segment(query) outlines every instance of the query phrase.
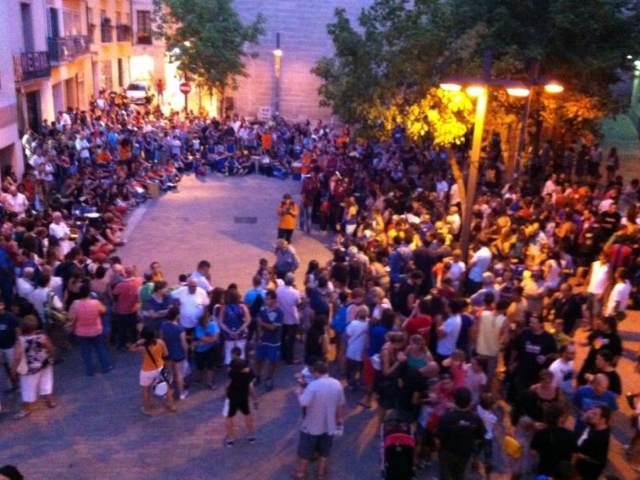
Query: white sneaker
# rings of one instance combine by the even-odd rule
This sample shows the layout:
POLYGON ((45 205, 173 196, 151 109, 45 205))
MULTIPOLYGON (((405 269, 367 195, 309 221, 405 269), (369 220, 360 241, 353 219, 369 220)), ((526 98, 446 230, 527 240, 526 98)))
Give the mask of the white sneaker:
POLYGON ((180 395, 180 400, 182 400, 186 399, 186 398, 189 394, 190 393, 186 390, 184 390, 180 395))

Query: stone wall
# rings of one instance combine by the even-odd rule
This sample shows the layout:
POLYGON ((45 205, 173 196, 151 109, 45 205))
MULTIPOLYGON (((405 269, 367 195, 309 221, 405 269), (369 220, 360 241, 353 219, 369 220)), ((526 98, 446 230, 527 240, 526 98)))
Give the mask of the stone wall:
POLYGON ((319 118, 331 120, 331 110, 319 106, 318 88, 321 81, 309 71, 320 57, 333 55, 333 45, 327 33, 326 25, 334 20, 334 12, 337 7, 345 8, 353 23, 363 8, 371 4, 371 0, 237 0, 234 5, 244 22, 248 22, 261 11, 266 18, 265 33, 259 46, 252 49, 260 54, 257 59, 247 59, 247 71, 250 77, 239 81, 239 90, 230 94, 234 99, 234 109, 238 114, 253 118, 261 107, 270 107, 274 111, 275 93, 275 63, 273 51, 276 47, 276 35, 280 32, 280 47, 282 51, 280 81, 280 115, 288 119, 297 120, 308 119, 315 120, 319 118))

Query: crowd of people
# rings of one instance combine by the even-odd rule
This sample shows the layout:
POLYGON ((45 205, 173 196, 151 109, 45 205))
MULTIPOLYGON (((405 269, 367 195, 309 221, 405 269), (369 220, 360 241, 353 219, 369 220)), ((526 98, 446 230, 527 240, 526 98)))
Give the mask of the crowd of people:
MULTIPOLYGON (((9 378, 8 395, 19 389, 23 406, 15 418, 27 417, 41 395, 50 408, 55 407, 53 369, 66 350, 78 344, 87 376, 95 374, 94 352, 103 373, 111 372, 113 349, 141 354, 142 415, 154 415, 153 392, 164 393, 169 411, 175 412, 194 381, 216 390, 216 368, 223 364, 228 370, 225 446, 235 446, 234 416, 242 412, 249 441, 255 441, 251 408, 260 387, 272 391, 279 362, 299 366, 299 401, 304 410, 295 478, 306 478, 308 463, 318 457, 318 478, 325 478, 333 437, 341 433, 347 396, 362 395, 357 408, 376 409, 379 426, 391 418, 413 426, 417 444, 412 462, 418 468, 428 468, 437 453, 440 480, 462 479, 470 467, 489 477, 498 451, 504 452, 506 470, 516 479, 535 473, 547 478, 596 480, 606 468, 611 432, 610 423, 624 389, 616 367, 623 350, 617 324, 625 321, 627 307, 638 306, 637 290, 639 241, 638 180, 623 183, 614 149, 605 161, 601 147, 548 142, 517 181, 506 182, 499 136, 485 145, 478 198, 470 218, 461 218, 463 200, 450 170, 450 160, 466 165, 464 147, 455 150, 455 160, 433 145, 415 145, 398 126, 389 142, 356 142, 348 128, 331 128, 324 123, 290 124, 281 119, 251 123, 233 116, 221 121, 196 115, 137 110, 106 97, 92 103, 91 112, 68 111, 23 138, 28 167, 20 180, 7 168, 2 178, 0 249, 0 350, 9 378), (214 286, 211 262, 202 259, 195 271, 172 286, 157 261, 141 272, 118 257, 128 212, 158 188, 175 188, 182 174, 242 174, 255 170, 257 155, 262 173, 290 172, 297 161, 305 169, 299 198, 287 194, 276 208, 279 219, 275 261, 261 259, 251 289, 243 294, 236 285, 214 286), (302 264, 293 245, 297 235, 331 232, 333 257, 326 265, 309 259, 303 283, 295 283, 302 264), (576 330, 587 328, 588 355, 582 365, 575 365, 576 330), (462 222, 469 222, 473 242, 467 252, 459 249, 462 222), (500 425, 507 425, 507 435, 497 435, 500 425)), ((630 463, 640 472, 640 430, 635 420, 635 435, 628 449, 630 463)), ((627 401, 638 417, 640 404, 631 384, 625 384, 627 401)))

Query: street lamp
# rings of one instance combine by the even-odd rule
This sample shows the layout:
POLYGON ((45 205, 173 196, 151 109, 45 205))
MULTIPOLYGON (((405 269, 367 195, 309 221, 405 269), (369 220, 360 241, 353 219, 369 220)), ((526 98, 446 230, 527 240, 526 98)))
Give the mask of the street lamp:
POLYGON ((280 47, 280 34, 279 31, 276 35, 276 49, 273 51, 275 63, 275 113, 276 117, 279 117, 280 103, 280 63, 283 53, 280 47))
POLYGON ((527 123, 530 111, 534 88, 537 86, 543 86, 546 93, 557 94, 563 91, 564 87, 556 81, 539 78, 537 78, 540 63, 538 59, 531 59, 529 66, 528 78, 527 85, 523 88, 528 91, 526 95, 519 95, 527 98, 521 121, 521 127, 518 140, 517 151, 513 162, 510 157, 506 166, 505 176, 507 181, 513 180, 514 175, 519 174, 521 162, 522 153, 524 149, 527 123))
POLYGON ((466 195, 463 207, 460 243, 460 248, 466 260, 469 245, 471 221, 478 180, 483 133, 487 107, 488 89, 489 85, 500 86, 506 89, 508 94, 522 97, 526 96, 530 97, 530 90, 523 82, 514 80, 493 79, 490 75, 492 57, 490 52, 485 52, 482 67, 482 79, 450 79, 440 84, 441 89, 449 91, 460 91, 466 84, 466 93, 477 98, 473 131, 473 135, 468 177, 467 176, 466 195))

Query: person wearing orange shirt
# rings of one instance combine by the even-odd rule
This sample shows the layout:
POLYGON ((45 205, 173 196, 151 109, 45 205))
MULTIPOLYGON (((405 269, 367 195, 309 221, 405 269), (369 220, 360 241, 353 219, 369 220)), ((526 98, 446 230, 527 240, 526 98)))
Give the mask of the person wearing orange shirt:
POLYGON ((288 193, 283 196, 283 201, 278 205, 277 212, 280 217, 278 231, 278 239, 284 239, 289 243, 291 243, 291 238, 296 225, 297 217, 299 213, 298 207, 292 199, 292 195, 288 193))

